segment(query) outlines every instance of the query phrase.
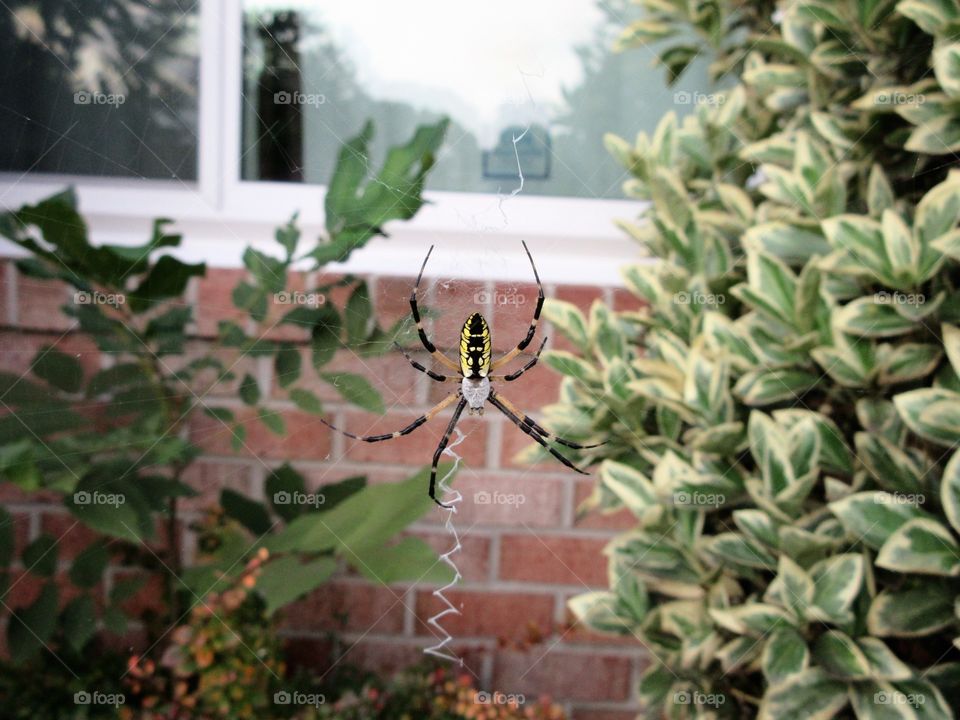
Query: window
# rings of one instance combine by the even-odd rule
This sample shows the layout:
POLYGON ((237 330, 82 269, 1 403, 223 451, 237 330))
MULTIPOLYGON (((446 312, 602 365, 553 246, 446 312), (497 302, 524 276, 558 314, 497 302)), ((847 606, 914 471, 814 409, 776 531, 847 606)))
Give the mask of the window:
MULTIPOLYGON (((244 25, 242 178, 246 179, 322 183, 330 175, 339 147, 371 117, 377 124, 379 151, 409 135, 417 124, 447 114, 452 121, 445 150, 429 179, 429 189, 459 192, 509 194, 522 188, 525 195, 620 198, 623 172, 603 148, 603 133, 610 131, 632 137, 641 126, 650 129, 673 99, 674 90, 664 88, 663 68, 651 66, 652 52, 614 53, 612 43, 632 13, 626 1, 577 0, 559 4, 552 0, 495 0, 468 4, 437 0, 412 0, 402 3, 362 0, 309 3, 286 0, 244 0, 244 25)), ((706 87, 704 63, 684 79, 690 89, 706 87)))

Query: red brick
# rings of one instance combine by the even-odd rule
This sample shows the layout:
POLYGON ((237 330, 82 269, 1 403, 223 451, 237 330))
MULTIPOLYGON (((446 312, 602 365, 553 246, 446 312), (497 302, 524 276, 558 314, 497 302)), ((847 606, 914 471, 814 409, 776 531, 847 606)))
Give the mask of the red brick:
POLYGON ((617 710, 609 710, 581 709, 575 708, 571 720, 637 720, 639 710, 625 710, 621 711, 617 710))
POLYGON ((438 348, 449 350, 453 356, 458 347, 462 328, 467 318, 476 311, 487 316, 488 312, 485 300, 487 295, 485 281, 444 280, 434 283, 434 296, 430 301, 429 306, 437 314, 431 325, 431 338, 438 348))
MULTIPOLYGON (((527 334, 536 306, 538 295, 536 283, 497 283, 491 296, 493 307, 491 328, 494 351, 505 352, 514 348, 527 334)), ((536 335, 526 350, 532 354, 543 340, 543 316, 538 324, 536 335)))
POLYGON ((233 304, 232 293, 235 286, 249 275, 245 269, 235 268, 209 268, 205 277, 199 278, 197 282, 195 314, 196 330, 202 336, 213 337, 217 335, 217 323, 221 320, 231 320, 243 326, 247 317, 246 312, 238 309, 233 304))
POLYGON ((355 631, 363 633, 388 634, 400 634, 403 628, 405 593, 403 589, 389 588, 378 585, 334 581, 324 585, 306 597, 287 607, 283 612, 283 628, 291 631, 340 632, 355 631))
POLYGON ((100 370, 100 354, 94 343, 86 336, 77 334, 47 333, 25 333, 13 331, 0 332, 0 370, 20 375, 33 382, 43 385, 44 381, 38 379, 30 374, 29 370, 38 352, 45 346, 50 346, 77 359, 87 377, 100 370))
MULTIPOLYGON (((530 472, 540 471, 577 474, 572 470, 566 467, 558 460, 545 454, 543 459, 533 464, 528 464, 520 462, 516 459, 518 454, 525 451, 531 445, 536 444, 532 437, 523 432, 509 418, 503 417, 502 424, 501 459, 501 467, 519 469, 530 472)), ((572 449, 557 445, 556 450, 576 464, 572 449)), ((541 418, 540 413, 530 412, 531 416, 539 422, 541 418)))
MULTIPOLYGON (((361 462, 382 462, 405 465, 420 466, 431 463, 433 455, 449 422, 450 409, 406 436, 376 443, 348 440, 344 457, 349 460, 361 462)), ((411 422, 421 413, 415 412, 391 412, 384 416, 352 411, 346 414, 344 429, 359 435, 379 434, 399 430, 411 422)), ((487 427, 478 419, 463 419, 462 415, 458 426, 466 438, 456 447, 456 451, 468 466, 476 468, 483 467, 485 460, 487 427)), ((450 456, 443 456, 441 462, 448 460, 450 456)), ((455 432, 450 443, 456 440, 455 432)))
POLYGON ((184 473, 182 480, 200 494, 191 498, 184 498, 179 501, 179 507, 183 510, 202 510, 218 504, 221 492, 225 487, 247 495, 251 494, 250 478, 252 469, 247 465, 228 463, 206 462, 194 462, 184 473))
MULTIPOLYGON (((504 526, 521 528, 525 525, 536 527, 556 527, 561 524, 564 499, 564 485, 563 480, 544 478, 532 472, 527 474, 513 473, 509 474, 486 471, 479 472, 468 467, 461 469, 452 486, 463 495, 463 501, 457 505, 456 527, 465 529, 474 526, 504 526), (502 497, 513 494, 514 498, 502 497)), ((430 519, 437 522, 445 522, 446 514, 442 513, 430 519)))
MULTIPOLYGON (((299 326, 292 324, 279 324, 282 318, 298 305, 291 303, 280 303, 276 297, 268 297, 267 306, 267 316, 261 324, 257 336, 268 340, 307 341, 310 336, 310 328, 305 326, 299 326)), ((287 272, 286 291, 306 295, 306 275, 302 272, 287 272)))
POLYGON ((649 307, 649 303, 638 297, 628 290, 618 288, 613 289, 613 309, 618 312, 635 312, 644 308, 649 307))
POLYGON ((626 700, 630 697, 633 665, 630 658, 590 653, 572 653, 541 646, 537 646, 525 652, 504 650, 498 654, 495 662, 493 686, 503 693, 528 695, 532 697, 545 693, 553 697, 555 701, 602 701, 613 702, 626 700))
POLYGON ((11 292, 15 292, 16 279, 13 277, 18 274, 11 261, 0 259, 0 325, 11 325, 15 324, 14 310, 10 302, 11 296, 11 292))
MULTIPOLYGON (((355 287, 355 282, 348 285, 340 285, 336 287, 329 288, 325 293, 326 302, 331 304, 338 309, 344 308, 355 287)), ((343 275, 331 273, 320 273, 315 278, 311 284, 311 289, 315 289, 335 284, 343 279, 343 275)))
MULTIPOLYGON (((413 323, 409 303, 409 296, 416 280, 416 277, 379 277, 376 282, 375 303, 375 314, 382 328, 389 329, 399 320, 406 319, 413 323)), ((417 303, 424 303, 425 291, 430 282, 424 281, 421 285, 421 292, 417 303)))
POLYGON ((41 532, 51 535, 57 542, 56 549, 58 560, 68 560, 73 558, 93 542, 102 537, 89 528, 72 515, 60 512, 57 513, 44 513, 41 518, 41 532))
POLYGON ((0 598, 7 607, 13 610, 31 605, 38 597, 46 580, 21 570, 15 570, 10 572, 10 583, 5 592, 0 598))
POLYGON ((11 482, 0 482, 0 503, 6 504, 27 503, 60 505, 62 501, 62 496, 58 493, 48 490, 42 490, 31 492, 27 492, 11 482))
POLYGON ((22 513, 11 513, 11 519, 13 528, 14 546, 14 551, 15 557, 19 557, 23 550, 29 542, 30 522, 30 516, 22 513))
MULTIPOLYGON (((462 613, 458 615, 449 614, 440 621, 445 630, 454 636, 465 636, 469 637, 490 636, 507 640, 519 640, 531 625, 547 633, 552 624, 554 611, 554 599, 552 595, 533 593, 512 593, 493 591, 469 591, 450 589, 445 592, 446 599, 462 613)), ((417 621, 415 633, 422 635, 434 635, 437 631, 426 621, 447 607, 444 603, 428 591, 421 591, 417 593, 416 607, 417 621)))
POLYGON ((602 551, 608 541, 602 539, 554 536, 536 536, 532 533, 504 535, 501 539, 500 568, 500 579, 607 588, 607 563, 602 551))
MULTIPOLYGON (((360 357, 352 351, 344 349, 338 352, 332 360, 320 370, 325 373, 349 373, 361 375, 379 392, 387 408, 395 407, 402 408, 417 404, 418 400, 417 388, 421 380, 419 371, 415 370, 399 352, 392 352, 380 357, 360 357)), ((319 378, 311 366, 310 352, 305 351, 303 361, 304 365, 300 381, 293 386, 311 391, 325 403, 336 403, 343 404, 347 402, 336 388, 330 383, 319 378)), ((286 390, 276 388, 277 395, 285 396, 286 390)))
MULTIPOLYGON (((603 513, 599 511, 591 511, 574 522, 577 528, 587 529, 628 530, 637 527, 637 519, 629 510, 623 508, 612 513, 603 513)), ((596 480, 588 479, 576 480, 574 486, 575 498, 574 509, 579 508, 580 504, 590 495, 596 480)))
POLYGON ((596 646, 619 647, 639 649, 642 642, 637 635, 616 635, 596 632, 579 623, 567 605, 568 601, 580 593, 571 593, 565 595, 563 599, 564 605, 564 620, 558 632, 559 638, 558 646, 596 646))
POLYGON ((392 643, 367 639, 354 643, 344 643, 340 652, 336 657, 340 664, 346 663, 371 671, 391 675, 422 661, 424 657, 422 640, 417 643, 392 643))
MULTIPOLYGON (((461 549, 450 557, 466 582, 479 583, 486 582, 489 577, 490 569, 491 539, 486 537, 469 535, 469 526, 465 527, 456 519, 454 525, 459 535, 461 549)), ((454 545, 453 537, 444 530, 436 532, 417 532, 409 533, 425 540, 439 556, 451 550, 454 545)), ((441 517, 445 520, 446 512, 430 511, 422 520, 434 517, 441 517)))
POLYGON ((144 628, 130 627, 121 635, 116 635, 110 632, 102 633, 99 638, 104 650, 131 655, 138 655, 144 653, 153 648, 148 631, 144 628))
POLYGON ((17 306, 19 326, 26 328, 59 331, 65 331, 76 323, 73 319, 64 314, 62 307, 72 302, 73 290, 66 284, 59 281, 38 280, 21 275, 17 279, 18 295, 17 306))
MULTIPOLYGON (((288 411, 281 413, 286 425, 286 435, 280 437, 267 429, 252 410, 243 410, 236 415, 247 429, 247 436, 237 454, 265 459, 324 459, 329 455, 331 431, 314 415, 298 411, 288 411)), ((218 420, 203 414, 197 414, 190 421, 190 439, 210 454, 227 455, 235 454, 231 448, 232 431, 229 426, 218 420)))
MULTIPOLYGON (((147 615, 163 616, 166 611, 167 588, 165 575, 159 574, 166 571, 161 568, 160 572, 146 574, 146 579, 144 583, 136 593, 121 604, 123 611, 133 618, 141 618, 147 615)), ((114 583, 136 577, 143 577, 145 573, 133 570, 119 570, 114 575, 114 583)), ((173 582, 174 589, 182 592, 186 588, 174 577, 173 582)), ((188 601, 191 605, 199 600, 188 593, 188 601)), ((181 612, 187 609, 182 607, 181 612)))

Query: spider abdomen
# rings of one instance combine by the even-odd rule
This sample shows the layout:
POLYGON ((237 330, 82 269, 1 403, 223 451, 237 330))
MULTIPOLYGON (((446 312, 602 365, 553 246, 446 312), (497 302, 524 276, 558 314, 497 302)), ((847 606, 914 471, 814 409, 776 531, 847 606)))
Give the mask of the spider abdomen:
POLYGON ((491 362, 491 338, 488 324, 480 313, 474 313, 467 318, 462 328, 460 344, 460 369, 464 377, 473 378, 482 378, 488 375, 491 362))

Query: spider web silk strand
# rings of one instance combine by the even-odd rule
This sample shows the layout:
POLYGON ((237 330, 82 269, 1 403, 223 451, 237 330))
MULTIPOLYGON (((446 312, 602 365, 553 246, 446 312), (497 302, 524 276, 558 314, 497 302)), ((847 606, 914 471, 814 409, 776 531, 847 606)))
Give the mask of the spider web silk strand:
POLYGON ((444 503, 451 506, 446 512, 445 530, 452 536, 453 545, 447 552, 441 555, 439 559, 447 564, 454 571, 454 577, 448 584, 433 591, 433 595, 445 606, 427 621, 441 636, 440 642, 424 649, 424 653, 439 658, 463 664, 463 659, 445 648, 454 640, 452 636, 439 622, 448 615, 460 615, 461 611, 450 602, 444 593, 458 584, 462 576, 452 557, 461 550, 461 543, 452 519, 457 511, 456 506, 463 500, 461 492, 448 486, 447 482, 457 470, 462 459, 453 449, 466 438, 458 426, 455 430, 457 439, 444 450, 444 454, 448 454, 454 458, 454 466, 438 481, 439 496, 444 503))

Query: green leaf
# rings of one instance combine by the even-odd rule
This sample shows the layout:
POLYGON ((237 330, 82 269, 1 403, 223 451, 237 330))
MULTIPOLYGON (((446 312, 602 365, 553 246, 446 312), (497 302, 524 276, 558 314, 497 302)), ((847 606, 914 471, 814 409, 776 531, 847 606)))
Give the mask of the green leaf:
POLYGON ((26 569, 36 575, 43 577, 52 577, 56 571, 57 559, 57 539, 48 534, 43 534, 30 543, 24 550, 22 556, 22 562, 26 569))
POLYGON ((244 264, 252 275, 259 288, 269 294, 281 293, 286 286, 286 265, 284 261, 273 258, 248 246, 243 255, 244 264))
POLYGON ((898 528, 887 540, 880 549, 876 562, 878 567, 900 572, 949 576, 960 576, 960 545, 946 527, 932 519, 919 517, 908 521, 898 528))
POLYGON ((781 682, 789 676, 806 670, 809 664, 809 652, 803 637, 792 627, 781 627, 773 631, 765 643, 762 658, 762 664, 764 676, 771 685, 781 682))
POLYGON ((275 375, 281 388, 286 388, 295 382, 300 376, 302 362, 300 353, 296 346, 290 343, 283 343, 279 346, 274 362, 274 367, 275 375))
POLYGON ((265 482, 265 491, 268 499, 274 511, 285 520, 292 520, 307 509, 303 506, 294 502, 297 493, 305 494, 306 490, 304 478, 288 464, 284 464, 269 474, 265 482))
POLYGON ((79 391, 83 380, 83 370, 77 358, 61 352, 50 346, 44 346, 37 354, 31 367, 32 372, 37 376, 57 388, 72 393, 79 391))
POLYGON ((320 586, 332 576, 337 567, 336 561, 329 557, 323 557, 303 564, 296 556, 285 556, 273 559, 262 567, 255 586, 256 592, 262 596, 266 603, 266 614, 270 615, 320 586))
POLYGON ((404 537, 396 544, 378 548, 363 547, 354 554, 350 552, 344 554, 345 559, 370 581, 386 584, 401 582, 410 582, 414 584, 429 583, 445 585, 453 580, 454 574, 448 565, 439 560, 437 554, 423 539, 416 537, 404 537))
POLYGON ((599 475, 601 483, 617 496, 624 505, 639 519, 653 521, 660 517, 662 510, 657 498, 655 488, 648 478, 630 466, 610 460, 605 460, 601 465, 599 475))
POLYGON ((906 425, 916 434, 927 439, 948 447, 953 447, 960 438, 960 418, 957 413, 960 412, 960 394, 939 388, 923 388, 896 395, 893 401, 900 416, 906 425))
POLYGON ((847 704, 847 684, 831 678, 820 668, 809 668, 801 672, 790 675, 782 682, 772 685, 764 695, 759 709, 758 720, 829 720, 847 704))
POLYGON ((153 510, 138 485, 124 474, 130 469, 128 464, 121 460, 115 463, 95 467, 77 484, 73 494, 65 498, 65 504, 72 514, 94 530, 138 544, 154 536, 153 510))
POLYGON ((861 542, 873 549, 879 550, 889 537, 909 520, 927 515, 914 505, 901 503, 895 496, 885 492, 860 492, 829 504, 829 509, 839 520, 853 540, 861 542))
POLYGON ((258 403, 260 399, 260 389, 256 379, 249 374, 245 374, 240 384, 239 391, 239 395, 242 401, 248 405, 254 405, 258 403))
POLYGON ((866 572, 863 557, 855 554, 840 554, 821 561, 812 567, 809 574, 814 583, 814 590, 812 604, 819 611, 820 618, 831 622, 841 622, 847 619, 849 610, 852 606, 862 586, 866 572))
POLYGON ((51 638, 56 625, 58 601, 58 590, 55 582, 49 581, 44 584, 39 596, 33 604, 25 608, 20 608, 13 612, 8 622, 7 633, 7 644, 11 659, 16 663, 23 663, 37 653, 51 638))
POLYGON ((286 426, 283 415, 280 411, 275 411, 264 408, 260 408, 258 412, 258 418, 270 431, 276 435, 283 436, 286 431, 286 426))
MULTIPOLYGON (((841 308, 834 317, 835 326, 842 331, 858 337, 893 337, 913 331, 916 326, 914 322, 898 313, 894 305, 888 302, 878 302, 876 297, 864 297, 857 299, 841 308)), ((884 296, 879 296, 882 301, 884 296)))
POLYGON ((133 292, 128 295, 129 306, 134 312, 138 313, 151 308, 161 301, 182 295, 191 277, 204 276, 206 272, 205 263, 191 264, 184 263, 170 256, 165 255, 154 264, 147 275, 133 292))
POLYGON ((351 345, 357 345, 363 342, 369 334, 373 309, 366 282, 360 282, 355 288, 348 300, 344 313, 345 324, 347 333, 347 342, 351 345))
POLYGON ((589 348, 589 333, 586 319, 574 304, 550 298, 545 301, 543 309, 544 317, 568 339, 576 345, 581 351, 586 352, 589 348))
POLYGON ((868 659, 863 652, 849 636, 837 630, 829 630, 818 638, 814 645, 813 654, 818 665, 834 676, 850 680, 862 680, 870 677, 870 667, 868 659))
POLYGON ((74 651, 80 652, 91 638, 96 634, 97 626, 97 620, 95 612, 95 603, 92 596, 88 594, 83 594, 73 599, 63 610, 63 631, 67 642, 74 651))
POLYGON ((251 532, 254 536, 259 537, 269 532, 274 524, 271 520, 267 511, 263 504, 250 499, 234 490, 228 488, 221 490, 220 503, 226 515, 236 520, 251 532))
POLYGON ((80 587, 91 588, 97 585, 100 581, 109 559, 109 555, 104 541, 95 541, 82 550, 74 560, 70 568, 69 574, 71 582, 80 587))
POLYGON ((925 580, 924 584, 899 590, 883 590, 872 600, 867 618, 867 626, 871 635, 882 637, 919 637, 934 633, 954 623, 954 596, 946 587, 925 580))
POLYGON ((345 373, 321 373, 320 377, 333 386, 345 400, 367 411, 382 415, 386 410, 381 396, 365 377, 356 374, 343 372, 345 373))
POLYGON ((299 409, 303 410, 312 414, 323 414, 323 409, 322 404, 315 394, 307 390, 300 388, 295 388, 289 391, 289 397, 299 409))

